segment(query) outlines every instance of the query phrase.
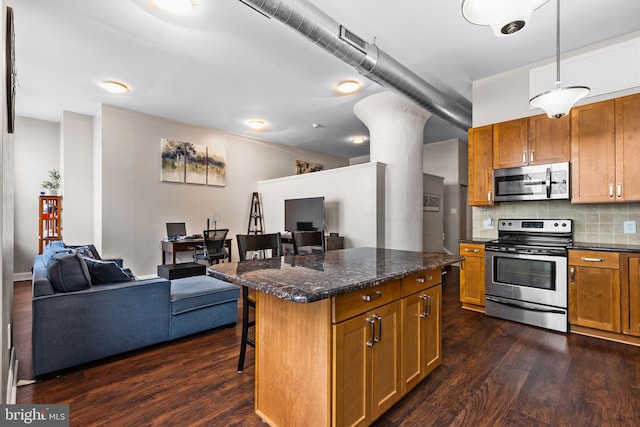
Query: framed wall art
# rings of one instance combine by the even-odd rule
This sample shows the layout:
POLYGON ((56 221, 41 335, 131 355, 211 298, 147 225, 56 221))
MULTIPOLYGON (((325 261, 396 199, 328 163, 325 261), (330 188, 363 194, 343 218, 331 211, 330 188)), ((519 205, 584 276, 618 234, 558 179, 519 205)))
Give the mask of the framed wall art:
POLYGON ((179 183, 216 186, 226 186, 226 151, 222 148, 214 148, 196 144, 163 138, 161 142, 161 181, 179 183))
POLYGON ((301 160, 296 160, 296 174, 302 174, 314 172, 323 170, 324 166, 322 164, 314 163, 309 162, 301 160))

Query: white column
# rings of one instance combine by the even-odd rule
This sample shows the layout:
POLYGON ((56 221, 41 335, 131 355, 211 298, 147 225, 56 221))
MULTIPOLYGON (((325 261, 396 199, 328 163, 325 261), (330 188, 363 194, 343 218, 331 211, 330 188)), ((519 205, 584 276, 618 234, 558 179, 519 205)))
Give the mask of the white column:
POLYGON ((387 164, 385 184, 385 248, 418 251, 422 252, 423 218, 422 202, 423 192, 423 163, 422 159, 424 126, 431 114, 404 97, 391 92, 383 92, 368 97, 358 102, 354 107, 354 114, 368 127, 370 134, 370 161, 387 164))

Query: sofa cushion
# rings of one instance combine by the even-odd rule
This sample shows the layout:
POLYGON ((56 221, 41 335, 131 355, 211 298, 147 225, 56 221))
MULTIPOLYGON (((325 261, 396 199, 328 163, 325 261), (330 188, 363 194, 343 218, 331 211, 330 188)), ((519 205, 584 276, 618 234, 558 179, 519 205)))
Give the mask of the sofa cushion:
POLYGON ((53 241, 46 245, 43 250, 42 257, 45 266, 47 266, 53 256, 57 253, 70 253, 73 251, 65 246, 62 240, 53 241))
POLYGON ((90 258, 98 260, 102 260, 99 254, 94 245, 81 245, 79 246, 68 246, 68 248, 70 248, 81 255, 82 256, 86 258, 90 258))
POLYGON ((88 269, 91 279, 92 285, 97 285, 109 283, 116 283, 130 281, 134 279, 128 274, 113 261, 107 261, 97 260, 90 257, 83 257, 88 269))
POLYGON ((86 264, 80 255, 75 253, 56 253, 51 258, 47 266, 47 274, 52 286, 56 292, 70 292, 88 289, 91 284, 91 279, 86 264))
POLYGON ((238 300, 239 296, 239 288, 234 285, 206 275, 196 276, 171 280, 171 313, 174 315, 234 300, 238 300))

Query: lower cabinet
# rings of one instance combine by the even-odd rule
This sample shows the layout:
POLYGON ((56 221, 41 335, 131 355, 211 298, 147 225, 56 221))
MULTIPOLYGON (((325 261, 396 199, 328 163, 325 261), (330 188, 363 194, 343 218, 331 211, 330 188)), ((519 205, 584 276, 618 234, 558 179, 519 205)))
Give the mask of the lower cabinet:
POLYGON ((394 282, 370 288, 363 293, 355 293, 335 298, 333 302, 333 347, 332 426, 367 426, 389 409, 405 394, 422 380, 442 362, 442 325, 441 321, 442 279, 440 268, 404 278, 399 282, 394 282))
POLYGON ((616 252, 569 250, 569 324, 611 332, 621 332, 621 296, 620 273, 620 254, 616 252))
POLYGON ((623 275, 622 298, 622 307, 623 333, 634 336, 640 337, 640 254, 631 254, 627 255, 623 255, 622 267, 623 275))
POLYGON ((484 312, 485 302, 485 288, 484 284, 485 278, 485 268, 484 264, 485 260, 484 244, 470 243, 460 243, 460 255, 465 257, 465 260, 461 262, 460 275, 460 300, 463 308, 481 312, 484 312))

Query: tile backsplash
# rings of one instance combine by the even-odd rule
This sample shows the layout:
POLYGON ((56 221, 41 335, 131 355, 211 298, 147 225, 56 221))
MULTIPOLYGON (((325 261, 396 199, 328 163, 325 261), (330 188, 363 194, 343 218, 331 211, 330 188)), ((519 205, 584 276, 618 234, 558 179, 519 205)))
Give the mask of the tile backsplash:
POLYGON ((624 221, 636 221, 637 231, 640 231, 640 203, 579 204, 572 204, 568 201, 529 201, 527 202, 504 202, 491 207, 473 207, 473 238, 497 238, 497 220, 506 218, 521 219, 568 218, 574 220, 574 241, 578 242, 640 245, 640 234, 624 234, 624 221), (483 229, 483 222, 489 218, 493 219, 493 229, 483 229))

